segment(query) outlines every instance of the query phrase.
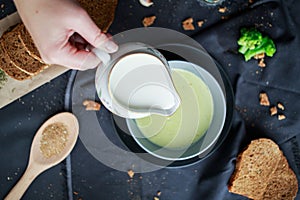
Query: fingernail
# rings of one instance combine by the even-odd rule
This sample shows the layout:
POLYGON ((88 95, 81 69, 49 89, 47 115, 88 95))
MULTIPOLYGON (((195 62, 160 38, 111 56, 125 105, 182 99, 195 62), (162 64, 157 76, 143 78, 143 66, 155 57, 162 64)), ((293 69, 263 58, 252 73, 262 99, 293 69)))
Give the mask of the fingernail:
POLYGON ((105 49, 109 51, 111 53, 117 51, 118 47, 119 46, 112 41, 109 41, 105 43, 105 49))

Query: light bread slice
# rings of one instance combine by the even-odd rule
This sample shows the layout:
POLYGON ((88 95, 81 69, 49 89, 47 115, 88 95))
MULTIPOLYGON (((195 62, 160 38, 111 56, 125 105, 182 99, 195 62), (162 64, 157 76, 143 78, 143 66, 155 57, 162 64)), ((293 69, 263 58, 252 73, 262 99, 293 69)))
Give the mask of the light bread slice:
POLYGON ((77 0, 81 6, 85 9, 95 23, 103 32, 107 32, 114 19, 116 6, 117 6, 118 0, 77 0))
POLYGON ((295 199, 298 189, 298 184, 297 179, 293 171, 290 169, 286 159, 276 143, 269 139, 261 138, 262 139, 253 140, 244 151, 239 154, 237 160, 235 170, 229 182, 228 187, 230 192, 242 195, 255 200, 272 199, 272 200, 281 199, 295 199))
POLYGON ((6 74, 14 79, 21 81, 24 80, 28 79, 32 77, 30 74, 24 72, 19 69, 12 63, 10 59, 4 51, 3 47, 0 42, 0 58, 1 62, 0 67, 6 74))
POLYGON ((18 36, 20 26, 17 26, 11 30, 4 33, 1 39, 1 42, 8 56, 16 67, 20 69, 22 71, 31 75, 35 75, 42 71, 47 65, 43 63, 29 55, 29 54, 24 46, 20 40, 18 36))
POLYGON ((31 56, 37 60, 43 63, 44 63, 36 46, 35 45, 33 40, 31 36, 27 30, 24 24, 22 23, 21 23, 16 26, 20 26, 17 28, 18 32, 18 37, 26 50, 30 56, 31 56))

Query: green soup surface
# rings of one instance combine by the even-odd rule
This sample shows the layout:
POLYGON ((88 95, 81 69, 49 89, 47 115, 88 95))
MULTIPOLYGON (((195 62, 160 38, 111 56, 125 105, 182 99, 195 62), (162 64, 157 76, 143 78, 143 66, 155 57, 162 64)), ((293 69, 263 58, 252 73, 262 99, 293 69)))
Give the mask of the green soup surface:
POLYGON ((203 81, 203 80, 193 73, 186 70, 178 69, 172 69, 172 78, 176 89, 181 99, 181 104, 174 114, 170 116, 165 116, 153 114, 147 117, 135 120, 139 129, 145 137, 153 143, 164 148, 175 149, 181 149, 186 148, 201 138, 207 131, 211 123, 213 116, 213 98, 207 85, 203 81))

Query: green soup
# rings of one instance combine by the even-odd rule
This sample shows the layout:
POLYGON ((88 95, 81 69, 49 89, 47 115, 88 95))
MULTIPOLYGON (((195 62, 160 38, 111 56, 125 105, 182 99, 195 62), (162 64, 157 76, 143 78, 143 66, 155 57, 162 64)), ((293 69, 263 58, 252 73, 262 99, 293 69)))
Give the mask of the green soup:
POLYGON ((188 71, 180 69, 172 69, 172 78, 176 89, 181 99, 181 105, 172 116, 151 115, 140 119, 135 119, 138 127, 145 137, 153 143, 159 146, 172 149, 181 149, 189 146, 200 139, 205 133, 209 127, 213 116, 213 99, 208 87, 198 76, 188 71))

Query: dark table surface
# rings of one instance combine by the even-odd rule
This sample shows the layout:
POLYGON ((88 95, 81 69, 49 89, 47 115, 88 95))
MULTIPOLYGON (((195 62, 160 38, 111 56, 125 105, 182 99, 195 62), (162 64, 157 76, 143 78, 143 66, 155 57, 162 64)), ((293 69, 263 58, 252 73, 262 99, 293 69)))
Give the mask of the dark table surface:
MULTIPOLYGON (((152 172, 135 174, 133 180, 129 178, 126 172, 116 170, 103 164, 93 157, 79 139, 68 159, 40 175, 32 184, 24 195, 22 199, 101 199, 105 200, 118 199, 152 199, 161 192, 159 198, 168 200, 219 199, 247 199, 247 198, 229 193, 226 186, 230 176, 233 172, 236 156, 252 139, 264 137, 272 139, 279 145, 299 180, 300 174, 300 157, 299 153, 300 137, 300 106, 298 102, 300 97, 300 56, 300 18, 298 14, 300 7, 300 1, 294 0, 255 0, 251 3, 247 0, 224 1, 221 5, 213 6, 205 6, 196 0, 154 1, 154 6, 147 8, 141 6, 137 0, 120 0, 117 8, 115 20, 109 31, 113 35, 129 29, 142 27, 141 22, 144 16, 156 15, 157 18, 153 26, 173 29, 190 36, 201 44, 222 67, 231 82, 235 98, 232 126, 225 140, 217 150, 207 158, 189 166, 178 168, 164 168, 152 172), (252 60, 248 62, 243 61, 242 55, 238 54, 236 41, 239 36, 239 29, 245 26, 255 26, 273 39, 277 47, 277 52, 273 58, 266 58, 267 67, 261 68, 257 66, 257 61, 252 60), (274 116, 270 116, 268 107, 260 106, 258 95, 263 91, 268 93, 272 106, 280 102, 286 107, 282 114, 286 115, 286 120, 279 120, 274 116), (202 27, 196 27, 194 31, 184 31, 181 26, 181 22, 188 17, 193 17, 195 21, 205 21, 202 27), (219 12, 219 7, 227 7, 224 13, 219 12)), ((75 71, 69 71, 8 105, 0 110, 0 199, 4 197, 20 178, 26 168, 31 142, 35 132, 46 119, 55 114, 62 111, 70 110, 69 94, 72 89, 70 82, 74 81, 75 71)), ((16 11, 12 1, 0 0, 2 18, 16 11)), ((135 166, 128 166, 129 170, 135 166)), ((112 160, 117 158, 112 155, 112 160)))

